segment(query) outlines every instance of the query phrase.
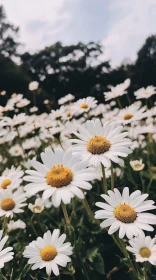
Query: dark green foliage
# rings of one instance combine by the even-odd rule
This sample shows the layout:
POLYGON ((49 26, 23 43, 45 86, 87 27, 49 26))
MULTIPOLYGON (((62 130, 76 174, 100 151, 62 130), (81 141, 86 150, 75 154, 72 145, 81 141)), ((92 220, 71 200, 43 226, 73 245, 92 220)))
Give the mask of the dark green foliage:
POLYGON ((18 54, 17 52, 17 48, 20 44, 15 40, 16 35, 19 29, 20 28, 16 27, 8 22, 6 22, 6 16, 4 11, 3 6, 0 6, 0 53, 4 55, 5 56, 14 56, 18 54))
MULTIPOLYGON (((16 63, 12 61, 12 58, 19 56, 18 49, 18 48, 20 44, 16 40, 17 35, 19 28, 7 22, 6 17, 4 10, 2 6, 0 6, 0 91, 6 90, 8 95, 12 94, 14 92, 20 92, 25 93, 27 90, 30 79, 24 72, 21 68, 20 66, 16 65, 16 63)), ((4 105, 6 102, 5 97, 0 97, 0 105, 4 105)))
POLYGON ((57 43, 33 55, 26 53, 21 56, 22 62, 23 62, 22 67, 26 70, 28 75, 34 80, 40 80, 41 87, 47 92, 48 98, 56 100, 65 95, 71 93, 75 95, 77 99, 90 95, 102 100, 103 100, 103 91, 105 90, 108 83, 108 73, 105 73, 110 71, 110 67, 109 62, 101 62, 97 65, 92 65, 93 61, 95 62, 97 58, 102 52, 101 46, 97 43, 91 42, 87 44, 79 43, 76 45, 67 46, 63 46, 59 41, 57 43))

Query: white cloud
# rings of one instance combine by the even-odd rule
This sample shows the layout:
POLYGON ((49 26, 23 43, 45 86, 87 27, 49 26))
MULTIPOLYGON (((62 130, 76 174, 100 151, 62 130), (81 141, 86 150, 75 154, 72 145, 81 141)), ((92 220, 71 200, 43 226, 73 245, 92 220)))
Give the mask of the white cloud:
POLYGON ((56 42, 66 26, 70 21, 71 17, 70 13, 65 11, 64 7, 68 0, 56 0, 58 1, 50 0, 1 0, 1 4, 4 6, 8 19, 13 23, 20 27, 20 40, 26 45, 25 50, 35 51, 41 49, 47 45, 56 42), (40 27, 35 30, 33 29, 35 24, 40 24, 40 27), (32 25, 32 30, 30 29, 32 25))
MULTIPOLYGON (((83 29, 81 17, 81 9, 83 9, 83 4, 85 0, 2 0, 0 1, 4 6, 8 19, 12 22, 20 27, 20 36, 19 41, 25 43, 25 48, 21 51, 37 51, 48 45, 52 44, 59 40, 66 44, 70 44, 75 43, 83 38, 85 27, 88 26, 93 41, 94 39, 98 28, 104 27, 103 32, 100 36, 103 38, 102 43, 104 46, 104 55, 102 55, 100 59, 110 59, 113 66, 119 65, 124 58, 129 58, 133 61, 136 57, 136 53, 149 35, 156 33, 155 21, 156 15, 156 0, 115 0, 105 1, 105 10, 101 4, 104 13, 103 18, 96 30, 89 25, 88 18, 90 16, 90 4, 87 0, 88 9, 85 10, 87 14, 85 18, 83 18, 84 30, 83 29), (107 36, 103 37, 106 32, 105 26, 108 26, 107 36), (75 15, 72 9, 77 12, 75 15), (77 41, 74 39, 77 35, 77 41), (105 17, 106 12, 109 14, 105 17)), ((93 0, 97 6, 102 1, 93 0)), ((95 20, 98 19, 98 13, 94 13, 95 20)), ((86 41, 88 40, 86 32, 86 41)))
POLYGON ((147 37, 152 34, 156 32, 155 24, 156 10, 156 0, 150 0, 119 0, 117 1, 112 1, 110 5, 109 10, 110 14, 114 17, 113 23, 108 31, 108 35, 104 39, 102 42, 105 48, 105 53, 104 57, 111 60, 113 66, 119 65, 124 58, 129 58, 133 61, 136 57, 136 53, 142 45, 147 37))

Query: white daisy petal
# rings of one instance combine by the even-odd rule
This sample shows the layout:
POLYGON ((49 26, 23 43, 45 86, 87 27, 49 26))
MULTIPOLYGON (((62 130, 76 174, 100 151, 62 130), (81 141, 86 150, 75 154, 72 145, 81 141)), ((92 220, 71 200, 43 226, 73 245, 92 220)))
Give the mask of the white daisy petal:
POLYGON ((25 176, 25 180, 29 182, 24 188, 29 198, 30 197, 40 192, 43 192, 43 200, 51 199, 52 203, 54 207, 59 207, 62 200, 65 204, 69 204, 74 196, 76 196, 81 199, 83 199, 84 195, 81 189, 90 190, 92 187, 91 181, 97 178, 93 167, 89 168, 86 162, 81 161, 81 157, 73 155, 72 149, 69 149, 64 152, 62 148, 56 148, 53 152, 50 148, 46 148, 44 152, 41 153, 41 157, 44 164, 42 164, 34 160, 32 162, 33 167, 38 171, 34 171, 28 170, 27 172, 28 176, 25 176))
POLYGON ((52 272, 57 276, 59 275, 59 270, 58 265, 64 267, 68 264, 67 263, 71 261, 70 257, 67 256, 72 254, 72 248, 70 243, 64 243, 64 242, 66 238, 66 234, 62 234, 59 238, 60 233, 60 229, 55 229, 52 234, 49 230, 44 234, 43 238, 39 237, 38 236, 37 240, 33 241, 27 246, 26 247, 23 253, 23 257, 28 258, 28 264, 33 264, 32 266, 32 270, 45 268, 46 270, 47 275, 51 275, 51 271, 52 272))
POLYGON ((112 234, 119 229, 119 238, 124 238, 125 234, 130 240, 134 236, 142 235, 144 230, 153 231, 153 227, 151 225, 156 225, 156 215, 148 213, 140 213, 147 210, 151 210, 156 208, 154 205, 154 201, 150 200, 145 200, 148 196, 148 194, 144 194, 142 195, 140 191, 136 191, 129 196, 129 190, 127 187, 123 189, 122 196, 118 190, 114 188, 114 192, 109 190, 107 195, 102 193, 101 197, 108 203, 97 202, 96 205, 102 209, 95 212, 95 219, 103 219, 100 225, 102 227, 110 227, 107 234, 112 234), (112 218, 112 224, 110 223, 112 218))

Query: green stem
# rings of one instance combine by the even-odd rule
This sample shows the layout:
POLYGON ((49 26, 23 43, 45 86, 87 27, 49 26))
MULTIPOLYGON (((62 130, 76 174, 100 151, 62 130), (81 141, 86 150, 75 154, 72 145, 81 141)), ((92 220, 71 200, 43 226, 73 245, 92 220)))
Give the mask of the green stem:
POLYGON ((35 214, 37 215, 35 216, 37 220, 37 222, 43 233, 45 232, 45 230, 43 226, 46 226, 44 224, 40 222, 40 215, 39 214, 35 214))
POLYGON ((122 239, 120 239, 118 238, 122 248, 122 251, 124 255, 128 260, 129 264, 133 269, 132 274, 133 274, 135 279, 137 279, 138 275, 138 272, 136 272, 136 269, 134 265, 133 264, 132 260, 131 260, 128 252, 126 248, 124 243, 123 243, 122 239))
POLYGON ((117 98, 117 102, 120 109, 122 109, 122 106, 120 102, 119 98, 117 98))
POLYGON ((147 280, 147 262, 145 262, 144 269, 144 280, 147 280))
POLYGON ((138 189, 138 187, 133 178, 132 174, 131 173, 131 169, 130 171, 128 167, 128 171, 131 181, 131 182, 134 186, 137 191, 138 189))
POLYGON ((62 202, 61 204, 64 216, 66 223, 66 224, 69 234, 70 238, 72 235, 72 229, 69 217, 67 212, 66 205, 62 202))
POLYGON ((111 162, 111 189, 113 192, 114 188, 114 177, 113 166, 111 162))
POLYGON ((150 140, 148 136, 147 137, 147 159, 148 169, 151 170, 151 166, 150 157, 150 140))
POLYGON ((44 210, 44 212, 47 216, 48 217, 49 217, 52 222, 58 227, 59 227, 58 223, 53 219, 52 215, 49 214, 47 210, 44 210))
POLYGON ((6 231, 7 233, 7 223, 8 219, 5 215, 3 222, 2 228, 4 235, 6 231))
POLYGON ((64 149, 60 140, 60 137, 57 138, 59 139, 56 138, 58 143, 61 147, 63 149, 64 151, 64 149))
POLYGON ((146 98, 146 104, 148 110, 148 102, 146 98))
POLYGON ((33 217, 32 215, 31 222, 30 223, 33 231, 38 238, 38 234, 34 226, 33 221, 33 217))
POLYGON ((83 259, 82 261, 80 256, 79 260, 80 258, 80 262, 81 264, 83 269, 83 273, 85 276, 85 280, 90 280, 89 276, 88 275, 87 270, 83 261, 83 259))
POLYGON ((83 205, 86 210, 86 211, 88 214, 88 216, 92 219, 90 220, 95 220, 94 215, 87 201, 86 196, 82 201, 83 205))
POLYGON ((126 95, 128 103, 129 103, 130 106, 131 103, 129 95, 128 97, 128 92, 126 95))
POLYGON ((107 189, 108 191, 107 186, 107 182, 106 178, 105 169, 104 165, 101 163, 102 170, 103 178, 103 184, 104 194, 107 194, 107 189))
POLYGON ((153 179, 153 177, 151 177, 150 181, 147 187, 147 193, 149 194, 150 189, 153 179))
POLYGON ((111 236, 113 239, 115 243, 123 254, 127 259, 129 263, 128 268, 130 265, 133 269, 132 274, 133 272, 133 277, 134 275, 136 280, 137 279, 136 276, 137 274, 134 266, 125 247, 125 246, 121 239, 113 234, 111 236))
POLYGON ((122 251, 121 246, 114 234, 111 235, 111 236, 117 246, 120 250, 121 251, 122 251))
POLYGON ((142 190, 144 194, 145 192, 144 181, 142 176, 142 172, 140 170, 140 177, 142 186, 142 190))
POLYGON ((75 212, 75 202, 73 197, 72 202, 72 211, 75 212))
POLYGON ((66 224, 70 225, 70 221, 66 208, 65 204, 62 202, 61 204, 64 216, 66 223, 66 224))
POLYGON ((2 276, 1 280, 2 279, 3 280, 7 280, 7 279, 2 273, 0 269, 0 276, 2 276))

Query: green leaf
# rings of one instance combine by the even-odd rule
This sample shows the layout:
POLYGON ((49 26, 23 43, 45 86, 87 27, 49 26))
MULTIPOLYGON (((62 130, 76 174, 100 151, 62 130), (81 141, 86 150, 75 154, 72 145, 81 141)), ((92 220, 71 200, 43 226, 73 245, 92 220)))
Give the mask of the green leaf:
POLYGON ((104 261, 100 253, 99 253, 95 256, 93 264, 93 269, 101 274, 105 274, 105 268, 104 261))

